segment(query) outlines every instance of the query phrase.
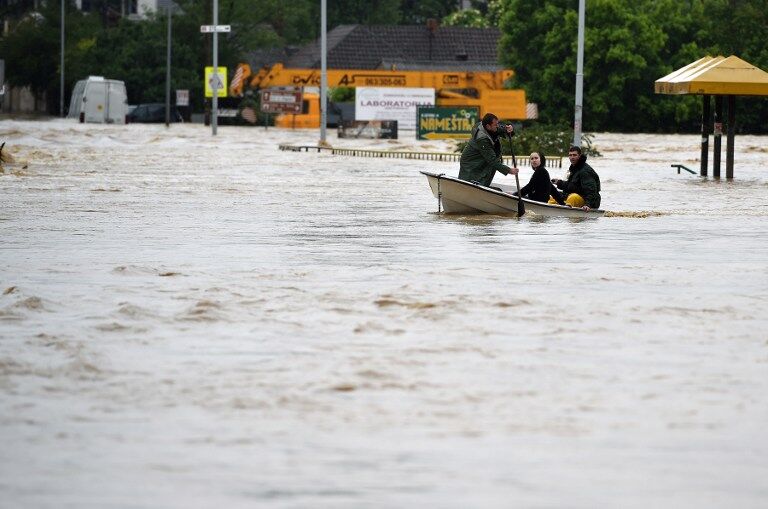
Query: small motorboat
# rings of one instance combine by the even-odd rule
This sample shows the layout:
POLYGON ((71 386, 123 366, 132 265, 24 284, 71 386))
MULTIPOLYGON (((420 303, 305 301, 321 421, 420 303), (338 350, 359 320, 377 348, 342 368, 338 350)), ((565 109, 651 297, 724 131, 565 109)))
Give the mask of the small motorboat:
MULTIPOLYGON (((511 193, 516 192, 516 187, 494 183, 489 187, 442 174, 421 171, 427 178, 433 194, 439 201, 439 205, 445 213, 470 214, 485 213, 502 215, 517 214, 519 198, 511 193)), ((588 211, 578 208, 544 203, 522 198, 527 213, 543 216, 549 216, 583 218, 590 218, 603 216, 605 211, 601 209, 592 209, 588 211)))

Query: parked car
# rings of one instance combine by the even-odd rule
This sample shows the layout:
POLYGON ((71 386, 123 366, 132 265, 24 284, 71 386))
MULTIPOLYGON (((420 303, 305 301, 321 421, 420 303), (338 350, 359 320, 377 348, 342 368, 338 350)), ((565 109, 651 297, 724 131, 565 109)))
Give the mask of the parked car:
MULTIPOLYGON (((164 103, 149 103, 137 105, 130 110, 127 116, 127 121, 130 123, 161 123, 165 122, 165 114, 166 108, 164 103)), ((170 105, 170 122, 183 122, 182 116, 175 105, 170 105)))

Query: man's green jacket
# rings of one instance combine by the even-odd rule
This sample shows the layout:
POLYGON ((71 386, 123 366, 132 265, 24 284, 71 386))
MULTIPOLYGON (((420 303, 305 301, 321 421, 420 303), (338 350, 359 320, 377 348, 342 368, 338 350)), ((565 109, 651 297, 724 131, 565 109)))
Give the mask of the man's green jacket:
POLYGON ((586 163, 587 158, 586 155, 581 155, 577 163, 570 166, 567 181, 559 181, 557 187, 563 190, 563 194, 566 199, 570 193, 575 193, 581 196, 590 208, 599 208, 601 201, 601 186, 599 176, 591 166, 586 163))
POLYGON ((484 186, 489 187, 497 170, 505 175, 509 174, 510 168, 502 163, 500 139, 490 135, 479 121, 472 129, 470 138, 463 150, 460 163, 459 179, 478 183, 484 186))

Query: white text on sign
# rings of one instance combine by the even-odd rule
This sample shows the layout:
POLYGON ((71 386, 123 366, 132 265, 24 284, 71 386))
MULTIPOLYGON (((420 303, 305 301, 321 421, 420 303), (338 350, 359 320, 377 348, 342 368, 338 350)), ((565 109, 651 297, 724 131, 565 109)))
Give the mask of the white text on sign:
POLYGON ((231 25, 201 25, 200 29, 201 33, 225 32, 231 32, 231 25))

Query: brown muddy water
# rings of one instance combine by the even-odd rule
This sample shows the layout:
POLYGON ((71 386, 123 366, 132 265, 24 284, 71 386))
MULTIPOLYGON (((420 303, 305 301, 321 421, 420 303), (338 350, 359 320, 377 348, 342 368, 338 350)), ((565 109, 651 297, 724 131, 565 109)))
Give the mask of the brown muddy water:
MULTIPOLYGON (((0 179, 0 507, 333 507, 627 507, 765 507, 768 486, 768 138, 737 136, 736 180, 728 182, 675 173, 670 163, 698 164, 698 136, 597 134, 595 143, 605 156, 590 161, 601 176, 606 217, 594 220, 441 215, 420 169, 457 174, 457 163, 358 158, 277 151, 278 143, 316 144, 317 132, 222 127, 215 139, 204 126, 96 126, 59 121, 0 121, 0 136, 14 158, 0 179)), ((448 150, 444 142, 335 140, 332 144, 394 150, 448 150)))

